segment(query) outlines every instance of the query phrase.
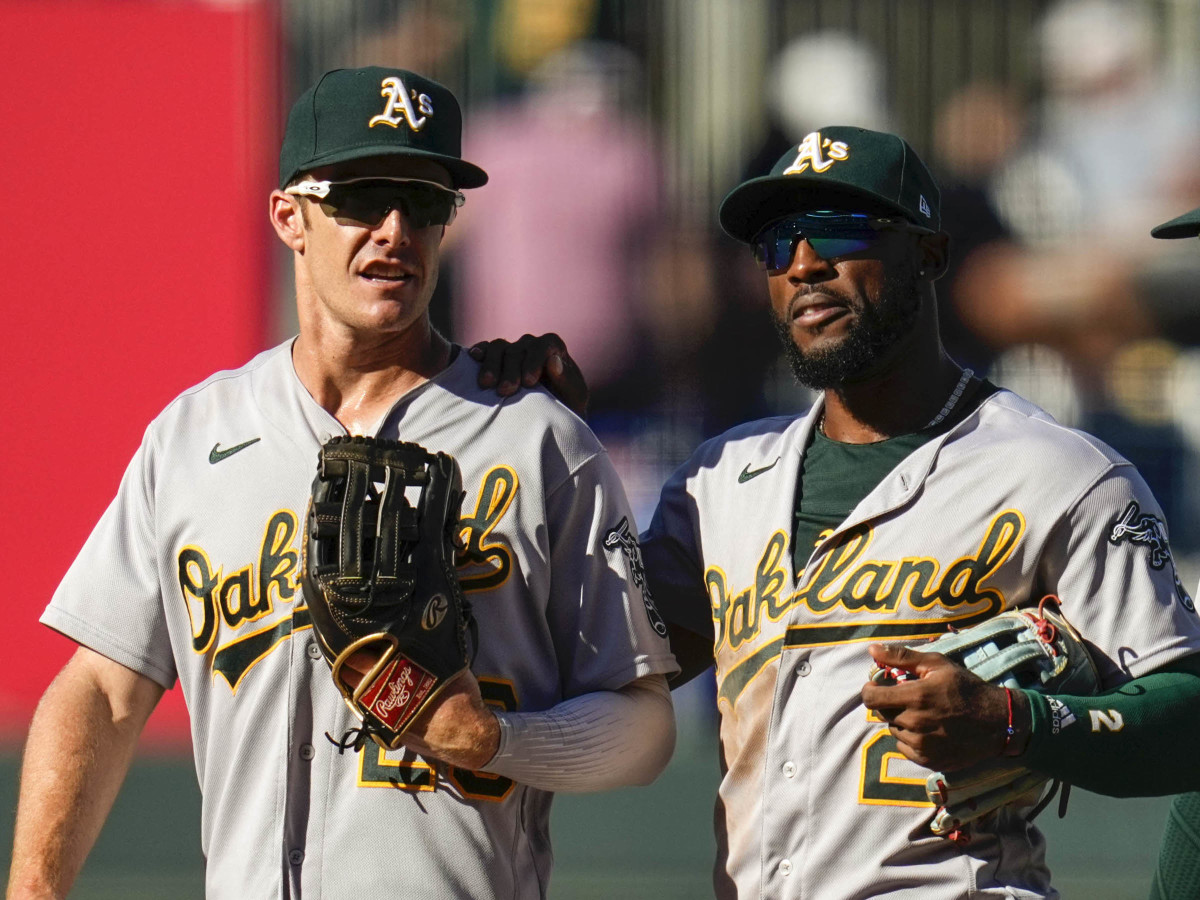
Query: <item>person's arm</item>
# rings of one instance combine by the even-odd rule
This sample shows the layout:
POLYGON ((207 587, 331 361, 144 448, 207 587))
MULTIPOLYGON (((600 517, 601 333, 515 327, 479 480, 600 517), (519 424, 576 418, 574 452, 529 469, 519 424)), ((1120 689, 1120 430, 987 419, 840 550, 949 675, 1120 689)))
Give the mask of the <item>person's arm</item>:
POLYGON ((1176 796, 1171 803, 1151 887, 1149 900, 1193 900, 1200 895, 1200 793, 1192 792, 1176 796))
POLYGON ((681 670, 670 679, 670 688, 677 689, 712 667, 714 662, 715 627, 710 599, 694 538, 696 507, 687 489, 692 466, 687 463, 670 476, 663 488, 649 527, 640 537, 648 588, 666 623, 672 652, 681 670))
POLYGON ((538 336, 527 334, 512 342, 502 339, 478 342, 467 351, 480 364, 478 383, 481 388, 495 387, 499 396, 510 396, 522 388, 530 388, 540 383, 573 412, 585 419, 589 395, 584 375, 570 355, 563 341, 557 334, 549 333, 538 336))
POLYGON ((1095 696, 1043 696, 1026 691, 1033 719, 1029 744, 1018 759, 1029 768, 1093 792, 1116 797, 1153 796, 1200 790, 1200 769, 1186 753, 1163 753, 1163 748, 1195 747, 1200 739, 1200 654, 1195 654, 1095 696))
POLYGON ((468 672, 454 681, 403 737, 405 746, 423 756, 464 768, 498 774, 542 790, 581 793, 651 783, 669 763, 676 742, 673 707, 664 675, 645 675, 616 690, 592 692, 560 702, 548 710, 532 712, 502 712, 483 705, 476 679, 468 672))
POLYGON ((81 646, 45 692, 34 715, 24 754, 8 892, 9 900, 65 897, 97 837, 128 770, 142 729, 164 690, 158 683, 81 646))
POLYGON ((671 689, 677 689, 711 668, 714 663, 712 634, 701 634, 677 623, 668 621, 669 635, 672 651, 682 670, 670 680, 671 689))
POLYGON ((1014 736, 1008 737, 1008 701, 1004 688, 987 683, 943 655, 872 644, 871 655, 879 664, 916 673, 917 679, 892 685, 867 684, 862 693, 865 707, 880 713, 889 723, 902 753, 909 759, 934 771, 952 772, 988 759, 1009 756, 1027 768, 1097 793, 1118 797, 1163 795, 1200 789, 1200 771, 1185 754, 1163 754, 1162 747, 1194 747, 1200 739, 1200 654, 1196 654, 1095 696, 1044 695, 1034 691, 1012 691, 1014 736))
POLYGON ((667 765, 674 751, 676 733, 673 707, 664 676, 648 674, 616 690, 591 692, 562 702, 543 712, 496 712, 502 730, 498 752, 482 769, 546 791, 581 793, 651 783, 667 765))
POLYGON ((631 515, 611 463, 601 451, 595 453, 548 492, 546 506, 551 578, 545 617, 553 638, 563 700, 546 709, 499 712, 483 704, 475 678, 470 672, 455 680, 405 734, 403 744, 419 754, 465 768, 493 772, 541 789, 583 792, 650 782, 666 766, 674 747, 674 712, 664 677, 678 668, 666 642, 666 629, 644 587, 639 549, 629 521, 631 515))

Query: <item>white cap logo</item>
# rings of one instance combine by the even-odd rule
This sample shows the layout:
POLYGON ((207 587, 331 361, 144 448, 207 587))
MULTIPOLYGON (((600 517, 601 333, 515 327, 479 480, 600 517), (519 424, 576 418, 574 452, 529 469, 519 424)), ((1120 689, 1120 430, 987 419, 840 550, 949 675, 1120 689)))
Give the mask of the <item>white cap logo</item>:
POLYGON ((822 138, 820 132, 812 132, 805 137, 798 147, 796 159, 783 171, 782 175, 800 174, 810 167, 814 172, 823 173, 837 161, 847 160, 850 151, 846 143, 822 138))
POLYGON ((433 115, 432 103, 430 97, 423 93, 418 95, 416 91, 408 91, 399 77, 393 76, 383 79, 381 95, 388 99, 383 112, 369 120, 368 128, 381 124, 396 128, 402 120, 414 131, 420 131, 429 117, 433 115), (422 116, 417 115, 418 109, 422 116))
POLYGON ((919 201, 919 211, 928 218, 931 218, 931 211, 927 201, 923 194, 921 195, 919 201))

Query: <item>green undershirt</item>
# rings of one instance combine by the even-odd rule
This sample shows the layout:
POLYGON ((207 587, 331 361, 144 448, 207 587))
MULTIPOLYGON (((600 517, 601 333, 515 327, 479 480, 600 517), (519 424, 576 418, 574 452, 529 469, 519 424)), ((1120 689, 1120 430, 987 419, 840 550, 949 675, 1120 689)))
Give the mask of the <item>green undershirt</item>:
MULTIPOLYGON (((1053 697, 1072 711, 1076 723, 1054 732, 1050 698, 1028 690, 1033 721, 1030 742, 1019 760, 1030 768, 1091 791, 1112 796, 1149 796, 1200 790, 1200 767, 1191 762, 1186 748, 1200 746, 1200 657, 1199 653, 1095 697, 1053 697), (1114 710, 1124 725, 1115 731, 1103 723, 1115 721, 1114 710), (1179 748, 1179 752, 1163 754, 1163 748, 1179 748), (1093 730, 1093 710, 1099 723, 1093 730)), ((816 428, 802 462, 794 516, 793 554, 795 570, 801 578, 815 545, 848 517, 855 507, 909 454, 959 423, 997 389, 990 381, 974 379, 954 412, 936 427, 870 444, 847 444, 831 440, 816 428)), ((1200 811, 1195 824, 1200 830, 1200 811)))
POLYGON ((800 577, 816 545, 841 524, 855 507, 907 456, 936 436, 933 432, 922 431, 868 444, 850 444, 833 441, 816 429, 802 462, 795 519, 793 550, 795 570, 800 577))
POLYGON ((957 425, 998 389, 986 380, 972 379, 957 406, 947 418, 934 427, 868 444, 841 443, 826 437, 819 428, 814 430, 802 462, 794 515, 793 553, 795 570, 800 578, 814 548, 829 533, 842 523, 859 503, 903 460, 920 447, 957 425))

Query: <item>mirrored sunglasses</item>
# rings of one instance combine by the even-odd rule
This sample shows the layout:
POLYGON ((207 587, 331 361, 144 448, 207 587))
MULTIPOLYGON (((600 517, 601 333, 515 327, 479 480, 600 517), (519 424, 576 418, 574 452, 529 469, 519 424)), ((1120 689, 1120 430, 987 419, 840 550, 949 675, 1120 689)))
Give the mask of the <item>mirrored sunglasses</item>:
POLYGON ((375 229, 393 210, 399 209, 411 226, 418 228, 452 223, 460 206, 465 202, 464 194, 433 182, 419 179, 380 177, 366 177, 333 182, 306 180, 284 189, 289 194, 314 198, 327 214, 336 219, 375 229))
POLYGON ((931 230, 914 225, 901 218, 872 216, 868 214, 829 210, 818 210, 787 217, 771 224, 762 230, 752 243, 754 254, 760 265, 769 270, 781 270, 789 267, 796 247, 801 240, 806 240, 818 256, 829 261, 869 250, 877 244, 886 230, 912 231, 932 234, 931 230))

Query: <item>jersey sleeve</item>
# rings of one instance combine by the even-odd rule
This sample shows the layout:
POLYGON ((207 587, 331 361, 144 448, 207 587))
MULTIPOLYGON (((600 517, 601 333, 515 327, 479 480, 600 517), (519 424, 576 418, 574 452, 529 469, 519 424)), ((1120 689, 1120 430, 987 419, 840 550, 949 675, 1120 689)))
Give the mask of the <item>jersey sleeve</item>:
POLYGON ((642 536, 642 544, 650 589, 665 619, 670 623, 707 638, 711 644, 714 636, 711 602, 706 588, 696 530, 696 501, 688 491, 688 479, 693 467, 686 465, 675 472, 665 484, 649 528, 642 536))
POLYGON ((176 676, 156 565, 154 511, 153 441, 149 430, 124 474, 116 496, 102 516, 56 590, 40 621, 79 643, 151 679, 166 688, 173 687, 176 676))
POLYGON ((582 465, 547 497, 547 524, 550 531, 551 597, 547 613, 559 661, 563 696, 570 697, 596 690, 613 690, 647 674, 674 674, 678 669, 666 638, 666 628, 647 589, 636 527, 620 481, 606 453, 600 451, 582 465))
POLYGON ((1105 688, 1153 671, 1177 659, 1200 650, 1200 624, 1191 598, 1179 579, 1171 553, 1162 511, 1135 467, 1125 464, 1115 466, 1091 485, 1057 525, 1039 562, 1039 579, 1046 591, 1060 596, 1063 613, 1092 646, 1105 688))

